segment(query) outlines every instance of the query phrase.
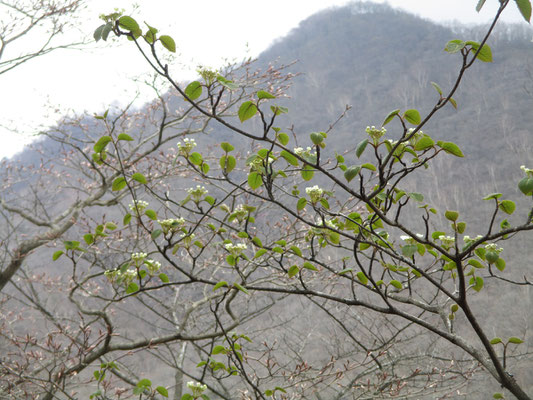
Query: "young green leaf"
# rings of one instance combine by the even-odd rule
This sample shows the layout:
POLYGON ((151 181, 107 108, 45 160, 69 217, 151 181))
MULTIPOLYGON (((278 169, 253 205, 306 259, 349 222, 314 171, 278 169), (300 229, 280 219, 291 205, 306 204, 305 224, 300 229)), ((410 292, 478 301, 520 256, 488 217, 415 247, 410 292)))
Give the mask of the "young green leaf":
POLYGON ((400 109, 396 109, 396 110, 391 111, 386 117, 383 123, 382 122, 382 127, 383 127, 389 123, 390 122, 391 122, 394 117, 400 113, 400 109))
POLYGON ((518 8, 525 20, 529 23, 531 19, 532 11, 531 1, 529 0, 515 0, 515 2, 518 8))
POLYGON ((199 81, 193 81, 187 85, 186 90, 185 88, 185 93, 189 99, 194 100, 198 99, 201 96, 202 92, 202 87, 199 81))
POLYGON ((413 125, 419 125, 421 121, 421 117, 419 111, 414 109, 410 109, 410 110, 405 111, 403 118, 413 125))
POLYGON ((249 294, 248 290, 239 284, 239 283, 236 282, 232 285, 236 288, 246 294, 249 294))
POLYGON ((443 94, 442 90, 438 84, 434 82, 430 82, 431 84, 439 94, 441 97, 443 94))
POLYGON ((52 256, 53 261, 56 261, 60 256, 64 254, 65 253, 61 250, 59 250, 53 253, 53 258, 52 256))
POLYGON ((168 398, 168 391, 165 387, 161 386, 157 386, 159 387, 156 387, 156 391, 161 395, 164 397, 168 398))
POLYGON ((365 139, 359 143, 356 148, 356 155, 359 159, 360 157, 364 151, 368 143, 368 139, 365 139))
POLYGON ((247 101, 242 104, 241 105, 238 111, 238 116, 241 122, 243 122, 251 118, 257 113, 257 109, 256 105, 252 102, 251 101, 247 101))
POLYGON ((499 205, 499 209, 500 209, 504 212, 510 215, 511 214, 515 211, 516 207, 516 205, 513 201, 509 200, 503 200, 499 205))
POLYGON ((131 32, 138 31, 140 28, 137 22, 132 18, 128 16, 123 16, 119 18, 118 22, 120 27, 125 29, 131 32))
POLYGON ((299 273, 299 267, 295 265, 294 265, 290 267, 288 271, 288 276, 291 278, 295 276, 299 273))
POLYGON ((119 177, 115 179, 112 184, 112 191, 119 191, 125 188, 126 186, 126 179, 123 177, 119 177))
POLYGON ((102 136, 95 144, 93 147, 94 151, 97 153, 99 153, 103 151, 107 145, 112 140, 111 137, 106 135, 107 136, 102 136))
POLYGON ((255 172, 251 172, 248 176, 248 183, 250 187, 254 190, 258 188, 263 184, 262 177, 259 173, 255 172))
POLYGON ((146 178, 143 174, 139 173, 135 173, 132 175, 132 179, 142 184, 147 184, 147 182, 146 178))
POLYGON ((159 39, 163 46, 169 51, 173 53, 177 52, 176 51, 176 46, 175 42, 173 38, 167 35, 161 35, 159 39))
POLYGON ((353 180, 359 173, 361 169, 361 167, 359 166, 350 166, 349 169, 348 167, 344 173, 344 175, 345 179, 349 182, 353 180))
POLYGON ((454 155, 458 157, 465 157, 460 149, 455 143, 449 142, 438 141, 437 144, 440 147, 447 153, 454 155))
POLYGON ((259 90, 257 93, 258 100, 259 99, 272 99, 276 98, 275 96, 263 90, 259 90))

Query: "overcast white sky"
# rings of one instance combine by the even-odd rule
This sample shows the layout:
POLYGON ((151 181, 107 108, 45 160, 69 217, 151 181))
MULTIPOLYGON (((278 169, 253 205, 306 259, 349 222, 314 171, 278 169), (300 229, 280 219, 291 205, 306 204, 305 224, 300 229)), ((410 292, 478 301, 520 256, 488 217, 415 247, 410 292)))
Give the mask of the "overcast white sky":
MULTIPOLYGON (((36 132, 43 123, 53 124, 56 117, 55 110, 64 113, 71 111, 81 112, 85 110, 91 113, 99 112, 117 101, 128 102, 134 95, 136 90, 130 79, 136 76, 145 76, 149 69, 130 44, 124 41, 120 46, 98 46, 89 51, 57 51, 0 76, 0 125, 9 126, 17 132, 0 128, 0 159, 20 150, 31 134, 36 132)), ((183 79, 191 79, 197 65, 220 66, 224 59, 242 59, 246 56, 256 56, 276 39, 285 35, 302 20, 322 9, 347 4, 347 0, 308 0, 304 1, 288 0, 227 0, 223 2, 219 0, 137 0, 139 7, 133 15, 140 21, 145 21, 158 28, 162 34, 170 34, 178 44, 179 61, 185 66, 181 69, 175 68, 183 79)), ((497 8, 498 0, 488 0, 481 13, 475 13, 476 0, 373 0, 380 3, 388 3, 434 21, 448 21, 457 20, 464 23, 484 23, 489 21, 497 8)), ((133 1, 119 0, 90 0, 84 14, 85 21, 80 27, 89 37, 99 24, 98 14, 112 12, 114 7, 123 8, 128 12, 132 10, 133 1)), ((510 22, 520 22, 521 18, 514 5, 510 3, 504 19, 510 22)))

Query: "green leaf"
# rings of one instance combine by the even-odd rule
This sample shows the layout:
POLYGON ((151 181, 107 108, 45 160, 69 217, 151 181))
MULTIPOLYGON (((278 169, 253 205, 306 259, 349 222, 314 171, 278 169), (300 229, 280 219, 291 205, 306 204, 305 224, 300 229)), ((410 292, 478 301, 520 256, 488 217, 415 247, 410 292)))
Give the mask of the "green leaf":
POLYGON ((118 135, 118 140, 129 141, 133 141, 133 138, 127 134, 126 133, 122 133, 118 135))
POLYGON ((372 171, 376 171, 377 170, 376 168, 373 164, 369 163, 364 163, 366 164, 361 165, 361 168, 364 168, 372 171))
POLYGON ((256 172, 250 172, 248 176, 248 183, 250 187, 254 190, 260 187, 263 183, 261 174, 260 174, 256 172))
POLYGON ((457 110, 457 104, 456 100, 452 97, 451 98, 450 96, 449 101, 453 107, 457 110))
POLYGON ((147 184, 147 181, 144 175, 140 173, 135 173, 132 175, 132 179, 142 184, 147 184))
MULTIPOLYGON (((504 398, 503 394, 498 392, 499 393, 494 393, 493 396, 494 399, 504 399, 504 398)), ((482 1, 486 1, 484 0, 479 0, 482 1)))
POLYGON ((319 270, 311 263, 306 261, 306 262, 303 263, 303 268, 310 270, 317 271, 319 270))
POLYGON ((526 195, 531 195, 533 192, 533 178, 531 177, 525 177, 519 182, 518 186, 521 192, 526 195))
POLYGON ((308 166, 304 166, 304 167, 300 172, 300 173, 302 177, 305 181, 308 181, 312 179, 314 175, 314 172, 312 168, 308 166))
POLYGON ((465 157, 460 149, 455 143, 449 142, 438 141, 437 144, 440 147, 446 152, 450 154, 454 155, 458 157, 465 157))
POLYGON ((128 294, 134 293, 138 291, 139 290, 139 286, 134 282, 130 282, 127 287, 126 292, 128 294))
POLYGON ((417 141, 414 147, 415 152, 416 151, 421 151, 425 150, 434 146, 434 142, 432 138, 426 135, 424 135, 417 141))
POLYGON ((292 252, 300 257, 302 257, 302 251, 296 246, 291 246, 290 249, 292 252))
POLYGON ((106 24, 103 24, 96 29, 93 34, 93 37, 97 43, 102 37, 102 34, 104 29, 106 26, 106 24))
POLYGON ((257 113, 257 108, 256 106, 253 102, 249 101, 245 101, 240 107, 238 111, 238 116, 241 122, 243 122, 251 118, 257 113))
POLYGON ((503 272, 506 266, 505 260, 502 258, 500 257, 496 260, 495 265, 499 271, 503 272))
POLYGON ((289 143, 289 136, 285 133, 282 132, 278 134, 277 137, 281 144, 286 145, 289 143))
POLYGON ((234 150, 234 145, 233 147, 230 143, 224 142, 223 141, 220 145, 223 150, 227 153, 228 153, 234 150))
POLYGON ((359 166, 350 166, 344 173, 344 175, 345 179, 349 182, 355 178, 359 173, 361 169, 361 167, 359 166))
POLYGON ((479 0, 476 7, 476 11, 479 12, 482 8, 486 0, 479 0))
POLYGON ((461 222, 457 223, 457 232, 461 234, 464 233, 464 232, 466 228, 466 222, 461 222))
POLYGON ((93 147, 94 151, 97 153, 99 153, 103 151, 107 145, 112 140, 111 137, 106 135, 107 136, 102 136, 95 144, 93 147))
POLYGON ((123 219, 123 225, 128 225, 130 223, 132 216, 132 215, 128 213, 128 214, 125 215, 123 219))
POLYGON ((444 50, 447 52, 451 53, 455 53, 461 50, 465 47, 465 43, 461 40, 457 39, 453 40, 452 40, 447 43, 444 50))
POLYGON ((523 343, 524 341, 521 339, 517 337, 512 337, 508 339, 508 343, 519 344, 523 343))
POLYGON ((421 118, 420 114, 417 110, 413 109, 412 109, 405 111, 405 112, 403 117, 410 123, 414 125, 416 125, 420 124, 421 120, 421 118))
MULTIPOLYGON (((492 62, 492 53, 490 48, 486 43, 481 49, 478 54, 477 57, 480 61, 485 62, 492 62)), ((480 44, 480 43, 473 41, 468 41, 464 44, 472 46, 471 47, 473 52, 477 52, 479 48, 480 44)))
POLYGON ((201 154, 197 152, 192 152, 188 157, 189 161, 193 164, 198 166, 202 164, 203 160, 203 158, 201 154))
POLYGON ((316 132, 312 132, 310 135, 310 138, 312 142, 314 145, 318 145, 322 142, 324 138, 320 133, 316 132))
POLYGON ((215 355, 222 353, 224 353, 226 351, 225 347, 221 345, 218 345, 214 347, 212 351, 212 354, 215 355))
POLYGON ((112 191, 119 191, 125 188, 126 186, 126 179, 123 177, 119 177, 115 179, 112 184, 112 191))
POLYGON ((479 262, 478 260, 474 259, 470 259, 467 263, 475 268, 481 269, 479 268, 484 268, 484 265, 479 262))
POLYGON ((439 94, 441 97, 443 94, 442 90, 438 84, 434 82, 430 82, 431 84, 439 94))
POLYGON ((299 165, 298 160, 297 158, 290 153, 285 150, 283 150, 280 152, 280 156, 284 158, 290 165, 297 166, 299 165))
POLYGON ((119 18, 118 22, 120 27, 130 31, 130 32, 137 31, 140 29, 140 28, 136 20, 128 16, 123 16, 119 18))
POLYGON ((254 259, 258 258, 267 253, 267 250, 265 249, 260 249, 255 253, 254 258, 254 259))
POLYGON ((193 396, 190 394, 187 393, 183 395, 180 400, 194 400, 193 396))
POLYGON ((405 257, 410 258, 418 251, 418 248, 417 244, 408 244, 410 245, 406 245, 401 248, 402 252, 402 253, 405 257))
POLYGON ((219 164, 220 166, 226 174, 231 172, 235 167, 236 165, 236 161, 235 157, 231 156, 232 155, 228 156, 225 155, 220 158, 219 164))
POLYGON ((382 124, 382 127, 386 125, 390 122, 391 122, 394 117, 400 113, 400 109, 396 109, 396 110, 391 111, 387 116, 382 124))
POLYGON ((368 143, 368 139, 365 139, 359 143, 356 148, 356 155, 359 159, 360 157, 364 151, 368 143))
POLYGON ((168 391, 165 387, 161 386, 157 386, 159 387, 156 387, 156 391, 161 395, 164 397, 168 398, 168 391))
POLYGON ((202 92, 202 87, 201 83, 197 81, 192 81, 194 82, 189 83, 186 88, 185 91, 186 96, 191 100, 195 100, 199 98, 201 96, 202 92))
POLYGON ((299 270, 299 267, 295 265, 294 265, 290 267, 288 271, 288 276, 291 278, 298 274, 299 270))
POLYGON ((515 210, 516 209, 516 205, 513 201, 509 200, 504 200, 499 204, 499 208, 504 212, 507 214, 511 215, 515 210))
POLYGON ((356 275, 359 280, 363 285, 367 285, 368 281, 368 279, 366 275, 361 271, 358 271, 356 275))
POLYGON ((234 287, 246 294, 249 294, 248 290, 239 284, 240 283, 235 282, 233 285, 233 287, 234 287))
POLYGON ((407 195, 414 200, 418 202, 423 202, 424 200, 424 196, 422 194, 414 192, 410 193, 407 194, 407 195))
POLYGON ((109 35, 113 28, 113 23, 109 22, 104 26, 104 27, 101 33, 101 38, 105 41, 107 41, 109 35))
POLYGON ((518 8, 525 20, 529 23, 531 19, 532 12, 532 8, 530 0, 515 0, 515 2, 518 8))
POLYGON ((259 247, 263 247, 263 245, 259 237, 254 237, 253 236, 252 241, 255 245, 259 247))
POLYGON ((490 344, 494 345, 502 342, 502 339, 498 337, 496 337, 490 340, 490 344))
POLYGON ((205 196, 204 199, 204 201, 208 203, 208 204, 212 206, 214 205, 216 200, 211 196, 205 196))
POLYGON ((176 51, 176 46, 175 42, 173 38, 167 35, 161 35, 159 39, 163 46, 169 51, 173 53, 177 52, 176 51))
POLYGON ((53 258, 52 256, 53 261, 56 261, 60 256, 64 254, 65 253, 61 250, 59 250, 53 253, 53 258))
POLYGON ((445 213, 445 217, 449 220, 454 222, 458 219, 459 213, 456 211, 447 210, 445 213))
POLYGON ((275 96, 263 90, 259 90, 257 93, 258 100, 259 99, 272 99, 276 98, 275 96))
POLYGON ((403 288, 403 287, 402 283, 396 280, 392 280, 391 282, 390 280, 390 285, 391 285, 398 289, 398 290, 402 290, 403 288))
POLYGON ((501 193, 493 193, 491 194, 490 194, 483 198, 483 200, 487 200, 496 199, 500 198, 502 195, 501 193))
POLYGON ((161 229, 156 229, 151 233, 151 237, 154 241, 156 239, 163 233, 161 229))
POLYGON ((225 281, 221 281, 219 282, 213 287, 213 291, 215 291, 224 286, 229 286, 227 282, 225 281))
POLYGON ((168 283, 170 282, 168 276, 164 273, 160 273, 158 276, 160 280, 164 283, 168 283))
POLYGON ((157 215, 155 211, 150 209, 146 209, 144 213, 146 216, 152 220, 157 220, 157 215))
POLYGON ((218 74, 217 79, 221 85, 231 90, 234 90, 239 88, 239 85, 234 83, 234 82, 227 79, 220 75, 219 76, 218 74))
POLYGON ((280 106, 271 106, 271 110, 275 115, 279 115, 284 113, 288 113, 288 108, 280 106))
POLYGON ((472 288, 477 292, 481 291, 484 285, 484 283, 483 278, 479 277, 476 277, 475 279, 475 283, 472 288))
POLYGON ((94 237, 93 235, 88 233, 83 236, 84 240, 85 241, 87 245, 92 245, 90 244, 94 243, 94 237))
POLYGON ((304 198, 300 198, 297 203, 297 210, 300 211, 304 209, 307 204, 307 200, 304 198))

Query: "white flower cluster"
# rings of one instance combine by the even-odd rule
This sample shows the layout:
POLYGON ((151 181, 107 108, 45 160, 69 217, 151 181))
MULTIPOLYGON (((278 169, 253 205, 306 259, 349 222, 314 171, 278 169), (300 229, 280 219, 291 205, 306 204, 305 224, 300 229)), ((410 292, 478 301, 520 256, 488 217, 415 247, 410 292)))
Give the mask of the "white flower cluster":
MULTIPOLYGON (((419 139, 420 138, 424 135, 423 131, 419 130, 421 131, 417 131, 410 140, 410 144, 414 146, 419 139)), ((415 128, 410 128, 407 132, 406 136, 408 136, 412 134, 414 132, 415 128)))
POLYGON ((195 398, 200 397, 205 390, 207 390, 207 385, 203 385, 198 382, 190 381, 187 383, 187 387, 192 391, 192 396, 195 398))
POLYGON ((386 128, 382 127, 383 128, 379 129, 374 126, 367 126, 365 131, 372 139, 375 144, 377 144, 377 143, 382 136, 385 135, 386 131, 387 131, 386 128))
POLYGON ((298 147, 293 149, 293 152, 297 155, 301 157, 308 156, 316 156, 316 151, 312 151, 314 150, 310 147, 308 147, 304 150, 302 147, 298 147))
POLYGON ((318 185, 316 185, 312 187, 308 187, 305 189, 308 196, 309 196, 312 203, 315 204, 321 199, 324 192, 318 185))
POLYGON ((533 177, 533 169, 526 168, 523 164, 520 168, 525 172, 528 177, 533 177))
POLYGON ((455 242, 455 238, 450 236, 449 236, 442 235, 437 238, 442 242, 443 249, 444 248, 447 250, 451 248, 454 244, 455 242))
POLYGON ((503 250, 503 248, 499 247, 494 243, 490 243, 485 245, 485 249, 488 253, 490 251, 494 252, 498 254, 502 252, 503 250))
POLYGON ((178 149, 180 154, 186 156, 197 146, 197 144, 194 139, 185 138, 183 141, 183 145, 181 141, 177 143, 178 149))
POLYGON ((137 277, 137 271, 133 269, 128 269, 123 273, 119 270, 109 270, 104 272, 104 276, 112 283, 119 280, 126 286, 131 282, 137 277))
POLYGON ((149 275, 152 276, 156 275, 160 269, 161 267, 161 263, 157 261, 150 259, 146 260, 144 262, 145 266, 146 265, 148 272, 149 275))
POLYGON ((147 253, 140 252, 138 253, 133 253, 131 254, 131 258, 132 260, 137 262, 140 261, 142 262, 147 256, 147 253))
POLYGON ((267 160, 263 159, 260 157, 256 157, 249 161, 247 165, 250 167, 250 171, 252 172, 256 172, 263 173, 266 165, 266 168, 276 160, 273 157, 269 156, 267 160))
POLYGON ((139 215, 147 208, 149 203, 145 201, 141 200, 133 200, 133 203, 128 206, 131 211, 137 215, 139 215))
POLYGON ((327 234, 328 230, 327 228, 337 229, 338 227, 335 222, 329 219, 325 219, 324 222, 321 218, 317 218, 316 223, 317 227, 310 227, 304 238, 308 241, 310 241, 314 236, 318 236, 327 234), (324 227, 325 228, 320 228, 320 227, 324 227))
POLYGON ((247 216, 248 214, 248 210, 244 207, 245 206, 241 204, 236 207, 235 208, 233 212, 235 215, 235 217, 238 222, 242 222, 247 216))
POLYGON ((193 242, 195 238, 195 234, 193 233, 188 235, 184 233, 183 235, 182 233, 182 241, 183 247, 187 248, 188 249, 191 245, 193 242))
MULTIPOLYGON (((406 235, 401 235, 400 238, 402 240, 409 244, 416 244, 417 242, 413 237, 406 235)), ((417 233, 416 236, 421 239, 425 238, 424 237, 424 235, 417 233)))
POLYGON ((196 188, 189 188, 188 191, 189 194, 195 202, 199 202, 204 195, 208 193, 208 190, 203 186, 197 185, 196 188))
POLYGON ((179 230, 181 227, 185 222, 186 221, 182 218, 174 218, 176 219, 172 219, 158 220, 157 221, 160 225, 164 233, 166 234, 169 232, 173 232, 179 230))
POLYGON ((243 251, 247 249, 247 245, 242 243, 240 243, 235 245, 231 243, 228 243, 224 245, 225 249, 229 251, 232 255, 236 257, 241 255, 243 251))
POLYGON ((477 235, 476 237, 472 238, 470 236, 466 235, 463 238, 464 243, 468 246, 469 245, 473 243, 483 237, 481 236, 483 235, 477 235))

